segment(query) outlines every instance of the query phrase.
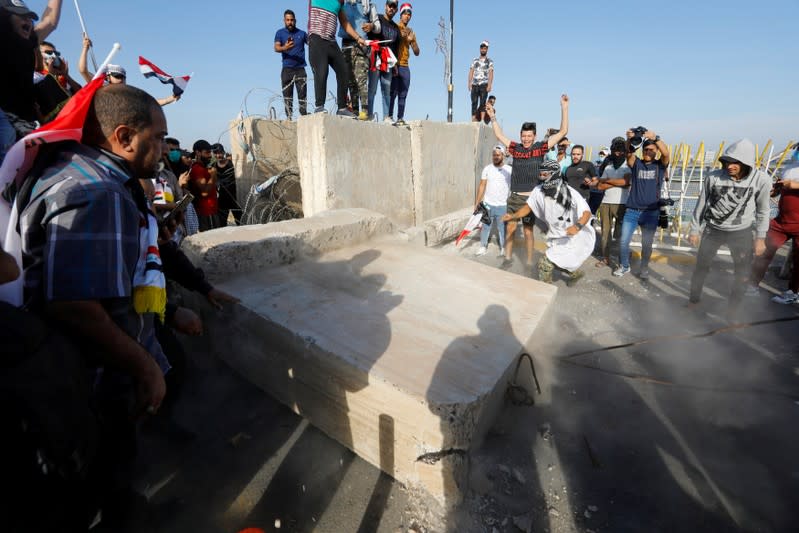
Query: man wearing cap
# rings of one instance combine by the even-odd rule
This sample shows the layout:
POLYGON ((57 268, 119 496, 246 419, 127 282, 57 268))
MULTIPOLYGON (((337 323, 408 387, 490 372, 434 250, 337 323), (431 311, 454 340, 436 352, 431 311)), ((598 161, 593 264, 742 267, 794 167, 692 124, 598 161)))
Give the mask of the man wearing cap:
POLYGON ((714 257, 721 246, 726 244, 730 250, 734 267, 734 280, 729 301, 728 317, 733 318, 745 292, 753 255, 762 256, 766 249, 765 241, 769 225, 771 179, 766 173, 757 169, 755 165, 756 152, 754 144, 746 138, 728 145, 720 159, 723 168, 709 173, 700 192, 691 222, 689 241, 692 246, 699 246, 695 268, 691 280, 689 306, 695 306, 700 300, 704 283, 714 257))
POLYGON ((352 26, 342 8, 343 0, 310 0, 308 42, 309 60, 314 77, 315 112, 324 112, 324 107, 327 90, 328 67, 332 67, 336 75, 337 89, 337 115, 353 118, 353 113, 347 109, 347 101, 348 70, 343 54, 336 41, 336 33, 339 22, 348 35, 357 42, 359 46, 365 46, 365 41, 352 26))
POLYGON ((398 100, 396 125, 405 125, 404 117, 406 100, 411 80, 409 65, 410 50, 412 49, 416 57, 420 52, 415 33, 408 25, 412 17, 412 7, 410 3, 403 3, 400 7, 400 21, 398 25, 400 33, 397 58, 398 62, 397 75, 392 79, 389 115, 393 117, 394 102, 398 100))
POLYGON ((567 285, 571 286, 585 275, 579 268, 590 255, 593 250, 595 241, 595 232, 589 222, 593 218, 587 203, 574 188, 570 187, 560 172, 560 166, 556 161, 546 160, 540 166, 540 184, 532 191, 525 204, 514 213, 505 215, 503 219, 507 221, 518 220, 526 216, 531 212, 547 225, 547 250, 538 262, 538 280, 551 284, 554 270, 559 269, 568 273, 567 285))
POLYGON ((397 66, 391 66, 386 57, 387 48, 397 58, 399 51, 398 49, 400 33, 398 25, 392 20, 398 10, 398 2, 394 0, 388 0, 385 5, 384 14, 379 15, 380 28, 379 32, 372 30, 368 35, 370 40, 380 42, 378 49, 372 48, 368 88, 368 116, 373 117, 375 112, 374 103, 375 96, 379 85, 381 94, 383 118, 387 122, 394 122, 389 112, 392 82, 397 66), (376 64, 379 57, 380 65, 376 64))
POLYGON ((638 158, 630 144, 630 139, 626 141, 627 164, 630 168, 630 177, 624 180, 630 187, 622 223, 620 244, 619 265, 613 272, 614 276, 621 277, 630 272, 630 243, 636 226, 641 226, 641 260, 639 277, 646 281, 649 277, 648 263, 651 255, 654 236, 658 223, 660 204, 660 192, 666 180, 666 170, 670 160, 669 147, 653 132, 648 130, 643 134, 642 158, 638 158), (660 158, 656 159, 659 151, 660 158))
POLYGON ((193 144, 194 160, 190 168, 189 189, 195 197, 194 203, 199 220, 199 231, 205 231, 219 227, 218 212, 217 169, 212 166, 212 146, 207 140, 198 140, 193 144))
MULTIPOLYGON (((339 35, 342 39, 342 49, 349 71, 348 81, 350 101, 353 112, 357 113, 360 120, 368 120, 369 116, 367 111, 368 97, 368 83, 370 60, 366 49, 360 46, 342 27, 339 31, 339 35)), ((342 9, 353 27, 362 38, 366 39, 369 31, 380 32, 381 27, 375 4, 369 0, 345 0, 342 9)))
POLYGON ((482 244, 474 255, 481 256, 485 254, 492 229, 496 227, 499 241, 500 255, 503 256, 505 241, 505 222, 501 219, 507 213, 507 199, 510 191, 511 173, 511 167, 505 163, 506 151, 504 145, 498 144, 492 150, 492 164, 488 165, 483 169, 475 203, 475 211, 482 201, 487 208, 491 223, 482 225, 480 240, 482 244))
MULTIPOLYGON (((497 121, 493 106, 487 104, 486 111, 491 120, 493 131, 499 142, 506 146, 513 159, 511 178, 511 192, 507 204, 508 212, 512 214, 523 207, 539 179, 539 168, 550 148, 558 143, 568 133, 568 115, 569 97, 565 93, 560 97, 561 113, 560 131, 549 136, 546 141, 535 142, 536 126, 535 122, 526 122, 522 124, 520 134, 520 143, 511 140, 504 134, 497 121)), ((520 218, 508 219, 506 234, 505 255, 501 268, 509 268, 512 263, 513 236, 517 227, 517 219, 522 221, 527 253, 527 266, 532 266, 534 249, 534 216, 527 210, 528 215, 520 218)))
POLYGON ((296 27, 296 16, 292 10, 288 9, 284 12, 284 28, 277 30, 274 39, 274 51, 282 55, 281 83, 285 110, 287 119, 291 121, 293 113, 293 97, 294 87, 296 87, 300 115, 307 115, 307 75, 305 69, 306 64, 305 57, 305 47, 307 43, 307 33, 296 27))
POLYGON ((493 61, 487 55, 489 42, 485 40, 480 43, 480 55, 472 61, 468 76, 468 90, 471 95, 471 113, 473 121, 479 121, 478 110, 486 104, 487 95, 492 89, 494 73, 494 68, 493 61))

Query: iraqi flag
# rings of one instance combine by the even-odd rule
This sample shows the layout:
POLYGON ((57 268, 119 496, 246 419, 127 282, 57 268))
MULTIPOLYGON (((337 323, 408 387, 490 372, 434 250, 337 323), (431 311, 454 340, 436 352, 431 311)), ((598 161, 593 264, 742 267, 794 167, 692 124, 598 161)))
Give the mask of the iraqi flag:
MULTIPOLYGON (((13 145, 6 155, 0 168, 0 190, 4 190, 9 183, 16 182, 17 191, 34 163, 40 147, 45 144, 66 141, 81 141, 84 123, 95 93, 105 82, 105 76, 98 74, 105 69, 104 65, 94 79, 72 96, 54 120, 34 131, 13 145)), ((17 229, 18 215, 16 203, 8 203, 4 196, 0 200, 0 236, 3 250, 13 256, 21 268, 21 239, 17 229)), ((22 275, 17 280, 0 285, 0 300, 18 306, 22 305, 23 294, 22 275)))
POLYGON ((172 76, 166 73, 154 64, 147 60, 141 56, 139 56, 139 64, 141 73, 147 78, 154 77, 158 79, 164 84, 171 84, 173 87, 173 96, 180 96, 184 91, 190 79, 191 75, 183 76, 172 76))

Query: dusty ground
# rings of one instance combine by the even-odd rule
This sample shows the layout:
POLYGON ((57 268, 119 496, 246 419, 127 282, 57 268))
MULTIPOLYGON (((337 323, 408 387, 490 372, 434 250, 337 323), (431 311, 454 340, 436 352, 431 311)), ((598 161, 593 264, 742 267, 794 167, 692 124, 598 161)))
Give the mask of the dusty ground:
MULTIPOLYGON (((482 447, 473 453, 468 493, 459 511, 447 520, 450 531, 498 532, 793 531, 798 518, 799 456, 795 453, 799 424, 799 305, 783 306, 769 302, 770 292, 748 298, 734 328, 724 318, 732 264, 720 256, 707 283, 702 306, 692 311, 684 307, 692 267, 690 254, 672 254, 653 264, 651 280, 643 282, 631 274, 618 279, 589 259, 586 277, 573 289, 556 280, 561 289, 546 330, 529 346, 542 392, 536 393, 525 366, 521 378, 533 393, 535 406, 507 404, 482 447)), ((140 486, 156 504, 180 500, 158 530, 173 532, 238 532, 250 526, 268 531, 391 532, 426 529, 426 518, 410 509, 409 495, 399 486, 216 361, 203 355, 201 343, 194 343, 189 383, 174 418, 193 436, 151 428, 145 431, 140 486)), ((477 245, 473 240, 460 250, 447 244, 440 252, 472 258, 477 245)), ((499 265, 494 244, 478 261, 499 265)), ((511 271, 529 275, 518 255, 511 271)), ((780 291, 786 283, 771 276, 765 282, 780 291)))

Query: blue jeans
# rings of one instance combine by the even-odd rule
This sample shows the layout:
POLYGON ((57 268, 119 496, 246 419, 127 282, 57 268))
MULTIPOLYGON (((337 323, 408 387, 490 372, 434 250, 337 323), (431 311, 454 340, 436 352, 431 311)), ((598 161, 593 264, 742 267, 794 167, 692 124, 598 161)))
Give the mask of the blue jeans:
POLYGON ((391 88, 391 94, 389 110, 389 116, 393 116, 393 113, 395 100, 398 100, 397 119, 404 119, 406 100, 411 80, 411 76, 409 67, 398 66, 398 75, 393 77, 391 88))
POLYGON ((500 219, 507 213, 507 206, 493 206, 486 204, 488 208, 489 214, 491 221, 489 225, 483 224, 481 231, 480 240, 483 247, 487 246, 491 231, 495 227, 497 228, 500 248, 504 250, 505 238, 505 223, 500 219))
POLYGON ((374 113, 374 101, 379 81, 381 90, 383 109, 383 119, 390 116, 389 110, 391 89, 392 77, 392 72, 382 72, 377 70, 369 72, 368 83, 368 111, 369 117, 373 117, 374 113))
POLYGON ((620 265, 625 268, 629 268, 630 264, 630 243, 636 226, 641 226, 642 232, 642 265, 647 265, 651 256, 652 247, 655 231, 658 225, 659 209, 643 210, 626 207, 621 229, 620 250, 620 265))

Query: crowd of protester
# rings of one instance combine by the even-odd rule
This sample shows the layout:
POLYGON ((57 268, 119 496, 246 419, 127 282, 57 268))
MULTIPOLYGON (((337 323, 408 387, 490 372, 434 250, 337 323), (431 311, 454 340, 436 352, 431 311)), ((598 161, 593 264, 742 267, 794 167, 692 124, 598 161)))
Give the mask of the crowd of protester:
MULTIPOLYGON (((177 101, 175 96, 159 100, 127 83, 124 68, 109 64, 100 72, 105 82, 88 101, 81 139, 42 143, 26 176, 3 194, 17 209, 22 262, 0 250, 0 286, 22 279, 22 306, 1 302, 3 354, 0 421, 4 426, 2 524, 10 531, 80 531, 99 521, 96 531, 145 530, 155 515, 147 500, 133 489, 138 425, 145 418, 175 429, 172 411, 186 377, 188 358, 176 333, 201 336, 205 326, 197 311, 183 306, 176 287, 201 294, 220 313, 237 299, 213 286, 179 248, 185 236, 241 222, 234 167, 224 146, 199 139, 187 151, 169 134, 162 106, 177 101)), ((533 268, 535 223, 543 224, 548 247, 537 263, 537 278, 550 283, 560 271, 571 287, 584 275, 581 267, 595 250, 597 212, 601 225, 596 267, 609 267, 618 278, 630 272, 630 242, 636 226, 642 229, 642 252, 636 275, 646 281, 654 234, 661 219, 670 154, 667 145, 652 130, 634 131, 613 139, 596 164, 585 160, 585 147, 568 141, 569 96, 560 96, 561 124, 538 142, 536 122, 522 123, 519 142, 507 137, 496 120, 492 62, 487 56, 489 42, 483 41, 468 74, 473 120, 489 122, 498 140, 478 187, 475 208, 484 205, 488 214, 477 255, 487 254, 491 233, 496 229, 503 269, 513 264, 513 235, 521 222, 526 246, 526 264, 533 268), (610 252, 616 240, 619 259, 610 252)), ((378 87, 385 119, 403 125, 410 79, 409 56, 420 52, 410 23, 413 6, 388 0, 383 15, 368 0, 310 0, 309 34, 297 29, 295 14, 288 9, 275 39, 275 51, 283 54, 282 82, 287 116, 292 117, 294 88, 299 95, 299 112, 305 115, 305 45, 314 74, 315 112, 323 109, 328 67, 336 72, 338 115, 373 118, 378 87)), ((794 244, 794 267, 789 289, 775 301, 796 303, 799 290, 799 165, 789 166, 774 187, 768 175, 755 167, 755 147, 746 138, 727 147, 720 159, 722 166, 706 178, 693 218, 690 239, 699 252, 691 283, 690 305, 698 304, 712 258, 724 243, 732 249, 735 275, 729 306, 735 310, 745 293, 754 293, 777 249, 790 238, 794 244), (779 215, 769 222, 769 195, 780 194, 779 215)), ((0 24, 6 82, 0 85, 0 160, 16 141, 55 117, 82 87, 70 74, 67 61, 48 38, 58 25, 62 0, 50 0, 41 18, 20 0, 0 0, 0 24)), ((86 36, 78 68, 84 82, 94 83, 85 61, 91 42, 86 36)))

